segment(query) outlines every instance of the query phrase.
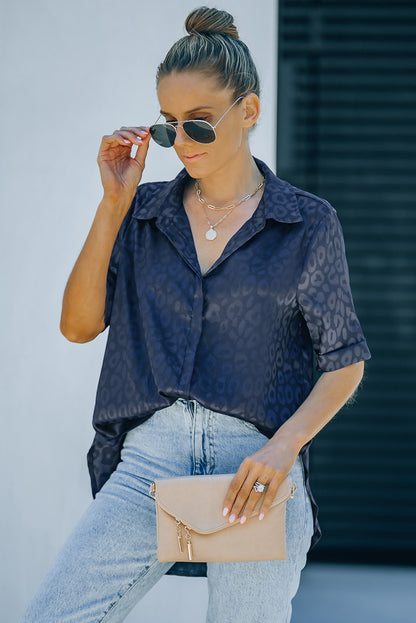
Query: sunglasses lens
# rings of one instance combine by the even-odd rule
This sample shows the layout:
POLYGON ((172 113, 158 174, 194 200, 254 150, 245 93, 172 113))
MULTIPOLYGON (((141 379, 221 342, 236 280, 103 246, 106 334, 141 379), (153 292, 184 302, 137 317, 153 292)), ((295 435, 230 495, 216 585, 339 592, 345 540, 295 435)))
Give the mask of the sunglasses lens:
POLYGON ((208 122, 196 120, 194 121, 187 121, 183 123, 183 128, 187 135, 193 140, 197 142, 206 144, 214 141, 216 137, 215 132, 211 125, 208 122))
POLYGON ((157 124, 150 127, 149 130, 151 136, 155 141, 158 144, 163 147, 172 147, 174 144, 176 136, 176 132, 175 128, 167 124, 157 124))

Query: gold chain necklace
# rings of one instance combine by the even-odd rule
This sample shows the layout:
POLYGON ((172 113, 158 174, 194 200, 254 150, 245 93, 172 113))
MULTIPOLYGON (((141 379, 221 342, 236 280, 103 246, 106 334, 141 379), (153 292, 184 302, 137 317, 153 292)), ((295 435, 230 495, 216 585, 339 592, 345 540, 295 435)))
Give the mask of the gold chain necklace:
POLYGON ((220 220, 213 224, 212 225, 207 216, 206 217, 209 225, 209 229, 205 234, 206 240, 214 240, 217 236, 217 232, 214 228, 222 222, 231 212, 237 206, 253 197, 264 185, 265 179, 263 178, 256 188, 254 192, 245 196, 237 202, 228 206, 221 207, 217 207, 213 205, 206 202, 201 195, 201 191, 199 187, 199 180, 196 180, 194 184, 198 200, 201 204, 205 205, 210 209, 215 211, 224 210, 229 210, 220 220))

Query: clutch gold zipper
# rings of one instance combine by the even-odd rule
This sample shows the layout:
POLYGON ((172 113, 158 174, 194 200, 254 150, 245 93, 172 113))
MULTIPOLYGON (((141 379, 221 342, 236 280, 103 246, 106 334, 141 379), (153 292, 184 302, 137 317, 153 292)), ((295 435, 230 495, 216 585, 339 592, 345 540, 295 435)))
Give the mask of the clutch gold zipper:
MULTIPOLYGON (((175 517, 177 538, 179 552, 183 554, 182 539, 182 528, 185 532, 185 536, 187 548, 188 558, 191 562, 193 556, 191 534, 191 527, 183 523, 180 519, 175 517)), ((156 485, 153 481, 150 486, 149 493, 151 497, 155 499, 156 495, 156 485)))
POLYGON ((185 524, 185 531, 187 546, 188 556, 188 558, 191 562, 192 558, 192 547, 190 530, 189 526, 186 526, 185 524))
POLYGON ((185 536, 187 548, 188 558, 191 562, 193 556, 191 534, 191 528, 187 525, 183 523, 179 518, 175 518, 176 522, 178 546, 180 553, 183 553, 182 542, 182 528, 185 532, 185 536))
POLYGON ((178 545, 180 553, 183 553, 182 544, 181 526, 181 522, 179 519, 175 518, 176 519, 176 523, 177 537, 178 545))

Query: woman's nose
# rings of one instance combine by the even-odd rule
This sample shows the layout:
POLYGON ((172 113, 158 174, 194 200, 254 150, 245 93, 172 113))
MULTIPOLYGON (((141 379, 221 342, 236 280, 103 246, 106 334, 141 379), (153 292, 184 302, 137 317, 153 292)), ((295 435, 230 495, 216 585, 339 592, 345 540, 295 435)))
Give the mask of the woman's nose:
POLYGON ((180 145, 185 142, 187 142, 191 140, 181 126, 177 125, 179 126, 176 126, 176 130, 175 145, 180 145))

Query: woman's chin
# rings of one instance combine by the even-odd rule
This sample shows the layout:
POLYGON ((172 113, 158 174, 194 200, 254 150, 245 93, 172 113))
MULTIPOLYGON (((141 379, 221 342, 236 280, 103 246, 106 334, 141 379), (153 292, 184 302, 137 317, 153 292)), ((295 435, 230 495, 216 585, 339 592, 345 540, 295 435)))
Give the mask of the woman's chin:
POLYGON ((205 174, 206 174, 207 170, 207 166, 202 166, 202 161, 201 164, 187 162, 186 160, 181 159, 183 165, 190 176, 191 177, 195 178, 199 178, 205 174))

